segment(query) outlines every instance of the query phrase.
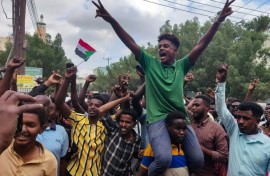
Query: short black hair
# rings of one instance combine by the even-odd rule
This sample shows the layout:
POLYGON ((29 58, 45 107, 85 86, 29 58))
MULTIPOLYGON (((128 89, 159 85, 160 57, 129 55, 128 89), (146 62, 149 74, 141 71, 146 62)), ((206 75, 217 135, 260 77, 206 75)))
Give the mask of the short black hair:
POLYGON ((107 101, 104 95, 103 97, 103 95, 98 93, 94 93, 92 97, 91 96, 90 100, 95 99, 102 101, 103 104, 102 105, 106 104, 107 102, 108 104, 108 99, 107 101))
POLYGON ((208 107, 210 107, 211 101, 211 99, 207 96, 202 94, 200 95, 195 96, 195 98, 199 98, 203 100, 204 104, 208 107))
POLYGON ((232 103, 237 102, 241 103, 243 101, 239 99, 234 99, 232 102, 232 103))
POLYGON ((263 116, 264 111, 262 107, 258 104, 254 102, 248 101, 246 102, 239 103, 241 104, 238 106, 238 110, 244 111, 248 111, 251 110, 253 116, 257 118, 261 118, 262 114, 263 116))
POLYGON ((47 124, 48 118, 48 113, 47 108, 43 107, 44 108, 38 109, 30 110, 25 113, 36 114, 38 116, 40 124, 42 127, 46 122, 47 124))
POLYGON ((172 42, 170 43, 173 43, 176 47, 178 49, 180 45, 180 41, 176 35, 174 34, 166 33, 164 33, 159 36, 158 37, 158 42, 160 42, 162 40, 168 40, 172 42))
POLYGON ((180 111, 173 111, 169 113, 168 114, 166 118, 165 117, 165 122, 167 126, 171 126, 173 122, 175 119, 179 119, 186 120, 186 116, 180 111))
POLYGON ((121 116, 122 115, 130 115, 131 116, 133 121, 136 122, 138 118, 137 112, 133 109, 125 109, 121 110, 121 112, 119 116, 119 121, 121 116))

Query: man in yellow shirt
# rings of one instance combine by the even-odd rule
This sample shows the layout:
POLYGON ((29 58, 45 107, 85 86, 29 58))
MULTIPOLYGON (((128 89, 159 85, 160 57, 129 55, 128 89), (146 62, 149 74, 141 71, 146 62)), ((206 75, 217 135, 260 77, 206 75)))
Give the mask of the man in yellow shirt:
POLYGON ((37 135, 43 132, 45 123, 47 118, 46 108, 42 109, 31 110, 28 112, 22 114, 22 131, 16 134, 13 141, 9 147, 0 155, 0 162, 1 170, 0 175, 2 176, 15 175, 28 176, 32 175, 57 176, 57 163, 56 159, 52 153, 47 150, 38 142, 36 140, 37 135))

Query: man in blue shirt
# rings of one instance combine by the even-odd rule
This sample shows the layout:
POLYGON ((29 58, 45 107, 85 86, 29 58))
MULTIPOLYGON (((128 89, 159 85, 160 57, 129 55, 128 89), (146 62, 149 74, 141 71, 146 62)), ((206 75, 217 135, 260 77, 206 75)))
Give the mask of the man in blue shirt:
POLYGON ((57 160, 58 164, 58 174, 63 175, 65 174, 66 166, 65 156, 67 152, 69 145, 69 140, 68 135, 64 128, 64 127, 55 124, 56 121, 59 117, 59 111, 56 106, 55 103, 51 102, 51 104, 48 118, 48 122, 45 124, 46 128, 42 133, 38 135, 36 140, 43 144, 47 150, 51 151, 55 156, 57 160))
POLYGON ((234 114, 237 120, 237 124, 234 120, 234 118, 227 108, 225 102, 225 83, 227 75, 228 65, 221 65, 218 69, 216 75, 216 80, 218 84, 216 91, 216 109, 218 114, 221 118, 221 120, 229 136, 230 145, 229 152, 229 158, 228 175, 233 176, 239 176, 244 175, 253 176, 265 176, 270 170, 270 138, 263 134, 258 128, 258 124, 263 113, 262 107, 254 102, 242 102, 238 107, 238 111, 234 114))

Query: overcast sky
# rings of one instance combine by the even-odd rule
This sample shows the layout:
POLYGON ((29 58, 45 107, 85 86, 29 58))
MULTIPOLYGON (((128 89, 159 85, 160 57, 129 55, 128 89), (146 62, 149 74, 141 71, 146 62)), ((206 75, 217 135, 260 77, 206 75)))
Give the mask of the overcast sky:
MULTIPOLYGON (((74 52, 76 46, 80 38, 94 47, 97 51, 87 62, 78 66, 79 74, 84 75, 91 73, 93 68, 107 66, 107 61, 103 58, 111 58, 110 63, 117 62, 119 58, 129 54, 130 52, 122 43, 116 35, 111 26, 101 18, 94 18, 96 9, 92 2, 88 0, 35 0, 38 15, 44 14, 44 21, 47 25, 47 32, 54 37, 58 33, 62 34, 63 42, 63 47, 68 58, 71 58, 76 65, 82 61, 74 52)), ((149 42, 156 45, 159 28, 164 24, 166 20, 170 20, 172 24, 179 24, 197 16, 201 23, 213 16, 223 7, 225 0, 135 0, 103 0, 103 5, 111 14, 135 40, 140 45, 145 45, 149 42), (165 5, 165 6, 158 5, 153 3, 165 5), (174 7, 173 8, 165 7, 166 6, 174 7)), ((241 18, 248 20, 260 15, 270 13, 270 0, 236 0, 233 5, 234 12, 230 19, 235 22, 240 21, 241 18)), ((0 14, 0 36, 3 37, 12 34, 11 20, 7 19, 1 9, 0 14)), ((31 34, 35 31, 27 9, 26 20, 26 31, 31 34)), ((8 17, 11 17, 11 0, 3 0, 3 7, 8 17)))

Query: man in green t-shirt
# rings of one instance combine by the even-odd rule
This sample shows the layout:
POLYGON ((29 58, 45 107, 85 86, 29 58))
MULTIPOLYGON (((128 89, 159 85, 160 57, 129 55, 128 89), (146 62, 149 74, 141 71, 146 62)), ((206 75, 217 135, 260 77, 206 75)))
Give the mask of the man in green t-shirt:
MULTIPOLYGON (((155 162, 152 163, 149 168, 148 174, 152 176, 161 175, 170 166, 171 160, 171 142, 164 120, 167 114, 172 111, 179 110, 186 113, 183 101, 183 80, 185 75, 191 67, 197 60, 203 51, 205 50, 217 31, 220 25, 225 19, 225 18, 233 13, 230 6, 234 1, 227 0, 219 16, 209 29, 203 36, 189 54, 182 59, 177 61, 175 57, 177 53, 180 43, 177 37, 171 34, 162 34, 158 39, 159 45, 158 43, 159 60, 145 52, 107 11, 99 0, 98 3, 92 2, 97 8, 96 17, 100 17, 112 25, 113 28, 118 36, 122 41, 132 52, 137 60, 141 65, 145 72, 146 80, 146 98, 147 120, 150 124, 148 130, 149 140, 155 154, 155 162)), ((195 134, 191 127, 188 125, 183 147, 184 151, 186 155, 190 171, 200 168, 203 164, 203 156, 195 134)))

